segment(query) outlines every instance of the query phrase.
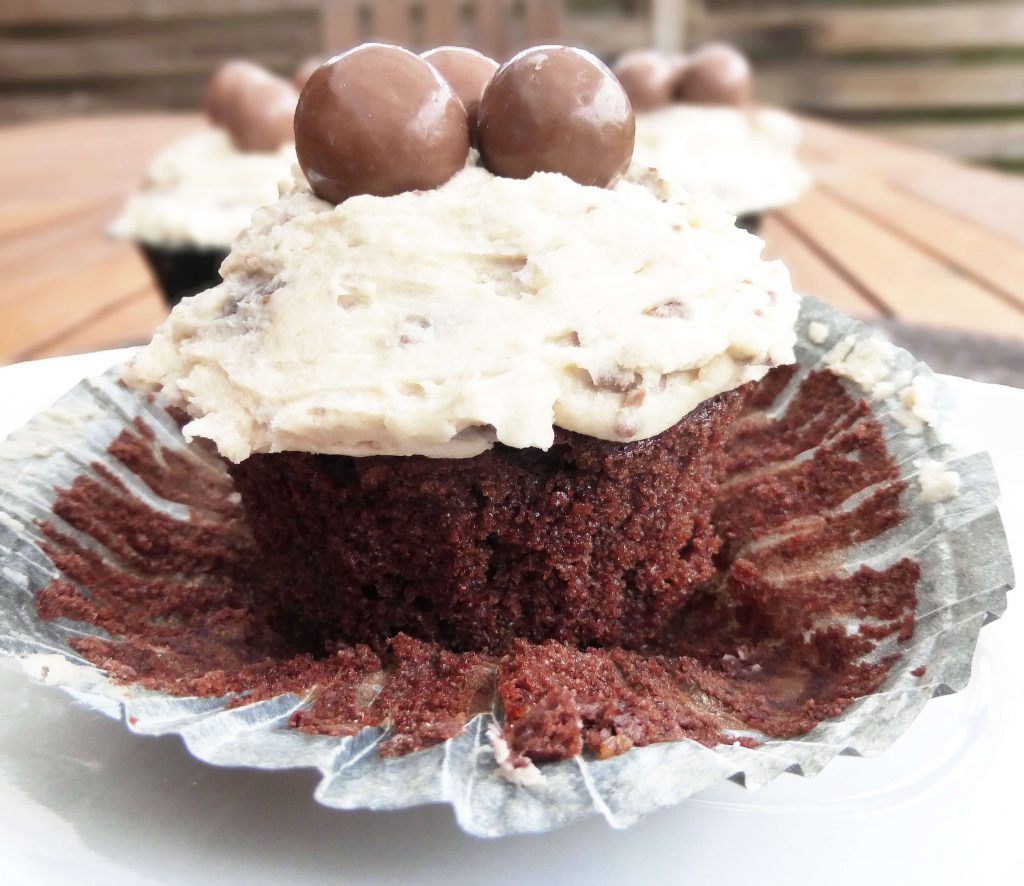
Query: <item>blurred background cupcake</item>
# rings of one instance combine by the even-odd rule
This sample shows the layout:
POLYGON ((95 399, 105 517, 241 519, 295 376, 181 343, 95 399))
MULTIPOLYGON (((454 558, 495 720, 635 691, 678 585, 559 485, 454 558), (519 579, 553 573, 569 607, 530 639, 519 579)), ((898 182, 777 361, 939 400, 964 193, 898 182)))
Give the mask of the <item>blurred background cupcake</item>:
MULTIPOLYGON (((110 230, 113 236, 137 242, 156 278, 168 305, 173 306, 182 298, 219 283, 218 270, 236 235, 248 224, 252 211, 277 199, 279 183, 290 176, 295 157, 292 123, 299 90, 295 84, 252 62, 238 59, 222 63, 207 83, 203 103, 208 126, 169 145, 154 158, 138 191, 131 195, 110 230)), ((304 63, 296 73, 296 82, 308 76, 309 63, 304 63)))
POLYGON ((796 119, 779 110, 752 105, 752 71, 747 58, 734 47, 713 42, 688 55, 663 53, 652 49, 636 50, 622 55, 613 67, 637 111, 636 161, 657 168, 661 174, 695 194, 711 194, 720 200, 745 228, 756 231, 764 211, 794 203, 808 187, 811 178, 796 159, 801 133, 796 119))

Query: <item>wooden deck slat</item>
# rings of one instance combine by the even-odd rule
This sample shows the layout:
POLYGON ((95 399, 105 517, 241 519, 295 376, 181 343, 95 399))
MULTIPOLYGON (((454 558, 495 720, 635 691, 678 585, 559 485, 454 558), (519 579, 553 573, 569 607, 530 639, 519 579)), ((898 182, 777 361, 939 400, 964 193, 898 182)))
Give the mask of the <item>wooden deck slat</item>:
POLYGON ((321 17, 321 52, 330 55, 334 55, 359 43, 362 37, 357 4, 352 0, 334 0, 334 2, 324 2, 321 17))
POLYGON ((400 45, 410 45, 412 36, 409 26, 409 0, 376 0, 372 7, 371 38, 377 40, 396 43, 400 45))
POLYGON ((697 18, 698 34, 703 40, 712 34, 717 38, 758 46, 771 40, 788 40, 787 45, 798 45, 802 50, 822 53, 867 52, 925 52, 979 48, 1024 46, 1024 7, 1014 3, 982 2, 975 1, 950 4, 901 5, 891 9, 874 3, 868 8, 810 8, 810 4, 786 8, 756 8, 770 4, 752 4, 749 10, 716 13, 697 18))
POLYGON ((781 68, 762 68, 756 82, 758 96, 768 102, 786 102, 803 109, 836 111, 909 109, 917 111, 926 109, 1015 107, 1024 104, 1024 64, 1018 61, 1000 60, 992 63, 967 66, 897 63, 862 64, 813 62, 781 68))
POLYGON ((158 151, 178 138, 204 126, 198 114, 143 114, 124 117, 74 118, 0 128, 0 198, 6 206, 14 202, 36 202, 53 199, 124 196, 137 187, 147 165, 158 151))
POLYGON ((461 44, 465 40, 459 8, 459 0, 433 0, 425 6, 424 35, 424 42, 430 48, 446 44, 461 44))
MULTIPOLYGON (((239 46, 261 47, 260 60, 268 66, 288 70, 300 59, 317 50, 317 29, 303 19, 283 15, 268 18, 210 19, 199 29, 191 20, 172 20, 155 29, 148 23, 118 28, 114 32, 104 29, 84 32, 68 31, 5 35, 0 30, 0 82, 9 85, 126 77, 133 78, 183 74, 208 75, 225 56, 237 55, 239 46)), ((399 34, 392 37, 401 40, 405 35, 399 34)))
POLYGON ((128 295, 151 285, 149 274, 139 257, 130 249, 119 249, 101 260, 77 269, 72 273, 64 272, 20 289, 19 298, 0 306, 0 353, 16 357, 31 350, 40 342, 51 340, 61 333, 73 330, 105 307, 122 302, 128 295))
MULTIPOLYGON (((80 272, 93 266, 127 257, 139 259, 133 246, 111 240, 104 235, 102 223, 84 229, 79 226, 53 229, 44 237, 36 238, 36 247, 22 254, 20 250, 5 248, 0 253, 7 253, 0 262, 0 269, 6 282, 0 290, 0 309, 17 311, 19 303, 25 303, 24 310, 30 311, 41 290, 73 281, 80 272)), ((91 295, 86 289, 79 298, 87 300, 91 295)), ((128 289, 134 289, 138 284, 134 279, 128 289)))
POLYGON ((557 0, 525 0, 525 40, 526 44, 534 44, 556 42, 562 37, 564 25, 562 18, 562 4, 557 0))
POLYGON ((865 128, 869 131, 890 138, 912 143, 925 149, 968 159, 992 161, 1024 161, 1024 119, 996 120, 962 121, 946 123, 922 122, 879 122, 867 124, 865 128))
POLYGON ((809 241, 805 234, 790 223, 777 215, 771 215, 762 222, 760 233, 766 244, 764 256, 771 259, 782 259, 789 269, 794 288, 799 294, 813 296, 852 316, 863 319, 879 316, 882 312, 877 305, 809 241))
POLYGON ((877 225, 860 213, 820 190, 812 190, 797 204, 782 211, 781 216, 811 236, 821 249, 828 252, 839 266, 894 315, 915 322, 959 328, 996 335, 1014 335, 1024 338, 1024 312, 1020 311, 947 264, 922 251, 902 237, 877 225))
POLYGON ((804 118, 805 143, 802 152, 804 160, 817 177, 826 179, 837 174, 844 176, 858 172, 884 175, 900 190, 917 196, 939 210, 959 216, 967 221, 1020 244, 1024 244, 1024 179, 961 163, 940 154, 845 127, 835 126, 804 118))
POLYGON ((331 4, 332 0, 211 0, 89 0, 85 2, 70 2, 66 0, 5 0, 0 7, 0 25, 61 25, 75 23, 108 23, 126 20, 137 20, 143 15, 152 20, 163 21, 201 17, 219 17, 236 13, 265 14, 287 11, 314 11, 325 5, 331 4))
POLYGON ((960 177, 933 177, 924 175, 918 170, 903 177, 899 184, 902 189, 972 223, 1016 242, 1019 248, 1024 245, 1024 181, 1019 182, 984 170, 972 170, 973 175, 960 177))
POLYGON ((20 355, 18 359, 36 359, 141 344, 149 340, 154 330, 166 317, 167 311, 159 297, 150 286, 127 296, 121 301, 102 308, 95 314, 73 329, 42 342, 20 355))
MULTIPOLYGON (((973 168, 935 152, 859 129, 825 123, 810 117, 802 117, 801 122, 804 138, 803 149, 806 161, 815 173, 826 173, 833 167, 843 170, 859 169, 912 170, 951 176, 955 178, 971 176, 973 168)), ((1004 178, 1009 184, 1013 179, 1004 178)))
MULTIPOLYGON (((4 287, 0 295, 0 304, 11 299, 10 294, 18 289, 18 284, 39 275, 47 276, 58 266, 86 258, 93 253, 106 252, 120 247, 102 235, 116 210, 116 204, 110 201, 91 201, 80 204, 80 211, 70 215, 45 213, 50 219, 45 223, 36 222, 27 225, 20 231, 12 231, 0 239, 0 271, 7 279, 16 281, 4 287)), ((25 217, 32 221, 33 213, 25 217)))
POLYGON ((827 192, 854 206, 880 226, 895 231, 922 250, 947 263, 1024 311, 1024 250, 1007 249, 1006 240, 949 212, 939 211, 923 200, 898 188, 899 179, 894 183, 878 177, 872 178, 862 175, 846 178, 832 178, 820 186, 827 192))
POLYGON ((475 45, 483 52, 499 61, 504 61, 508 50, 508 35, 505 20, 505 8, 508 0, 479 0, 474 4, 475 10, 474 28, 475 45))
POLYGON ((95 209, 96 201, 87 199, 72 199, 64 200, 13 202, 0 206, 0 248, 11 238, 23 239, 39 229, 47 230, 95 209))

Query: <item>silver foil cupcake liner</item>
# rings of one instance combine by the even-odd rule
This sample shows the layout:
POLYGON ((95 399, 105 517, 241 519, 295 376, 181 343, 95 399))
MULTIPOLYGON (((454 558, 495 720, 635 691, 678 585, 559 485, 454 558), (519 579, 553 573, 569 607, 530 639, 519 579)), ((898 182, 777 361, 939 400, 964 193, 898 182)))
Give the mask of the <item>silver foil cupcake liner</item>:
MULTIPOLYGON (((795 740, 769 740, 755 748, 724 744, 710 749, 688 739, 638 747, 605 761, 583 757, 539 766, 541 778, 525 785, 509 782, 499 770, 488 728, 498 722, 493 714, 477 715, 459 737, 395 760, 380 757, 376 749, 387 733, 375 727, 346 738, 307 735, 288 728, 289 716, 304 704, 293 694, 232 708, 225 699, 178 697, 114 683, 70 648, 72 638, 103 631, 63 619, 44 621, 37 614, 36 597, 59 573, 44 551, 43 522, 54 521, 55 490, 102 466, 129 485, 132 481, 106 451, 112 439, 137 420, 152 429, 163 447, 186 451, 176 424, 157 402, 116 383, 116 371, 81 383, 0 445, 0 653, 19 659, 27 675, 62 688, 79 702, 123 721, 132 732, 150 735, 179 734, 194 757, 216 765, 273 769, 312 767, 323 776, 314 794, 317 803, 341 809, 395 809, 430 803, 449 803, 462 829, 482 837, 549 830, 597 813, 619 829, 662 807, 675 804, 726 778, 755 789, 784 772, 813 776, 838 754, 872 755, 886 748, 905 730, 930 698, 965 687, 980 627, 1003 612, 1014 575, 997 507, 998 489, 990 458, 958 442, 955 419, 931 371, 905 351, 876 343, 869 328, 812 299, 805 299, 799 323, 798 372, 771 409, 777 415, 808 372, 831 365, 855 397, 865 397, 885 431, 887 448, 907 485, 900 500, 907 517, 896 527, 848 552, 845 568, 884 567, 908 555, 921 565, 913 638, 890 648, 899 656, 881 687, 795 740)), ((128 487, 151 506, 184 520, 188 510, 164 501, 137 482, 128 487)), ((94 549, 97 544, 66 526, 59 529, 94 549)), ((188 458, 208 458, 193 450, 188 458)))

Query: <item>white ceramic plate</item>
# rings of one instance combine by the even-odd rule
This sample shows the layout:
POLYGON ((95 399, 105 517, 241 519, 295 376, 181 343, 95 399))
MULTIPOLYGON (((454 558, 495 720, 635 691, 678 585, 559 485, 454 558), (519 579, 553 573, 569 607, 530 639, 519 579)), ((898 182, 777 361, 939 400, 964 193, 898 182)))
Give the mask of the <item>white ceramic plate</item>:
MULTIPOLYGON (((557 832, 485 842, 460 833, 447 806, 390 813, 343 813, 317 805, 310 797, 317 778, 310 772, 260 772, 210 767, 191 758, 176 738, 150 739, 132 735, 119 723, 76 707, 61 691, 30 684, 10 668, 0 669, 0 884, 399 883, 665 883, 964 884, 1021 883, 1016 807, 1024 791, 1024 775, 1017 766, 1017 737, 1024 735, 1024 626, 1016 593, 1011 593, 1007 616, 981 632, 971 684, 965 692, 931 701, 916 722, 887 752, 874 759, 838 758, 813 780, 785 775, 754 794, 727 783, 618 833, 596 818, 557 832)), ((1019 571, 1024 567, 1024 436, 1016 425, 1024 412, 1024 391, 950 379, 961 413, 993 457, 1004 493, 1003 516, 1019 571)), ((124 358, 122 351, 0 368, 0 438, 51 402, 75 382, 124 358)))

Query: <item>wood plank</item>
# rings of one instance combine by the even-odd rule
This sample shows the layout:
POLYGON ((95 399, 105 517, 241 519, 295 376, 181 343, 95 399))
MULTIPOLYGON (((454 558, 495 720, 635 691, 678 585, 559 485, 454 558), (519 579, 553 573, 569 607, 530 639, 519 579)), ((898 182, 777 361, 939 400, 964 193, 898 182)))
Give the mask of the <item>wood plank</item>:
POLYGON ((800 229, 787 220, 775 214, 770 214, 763 220, 760 233, 766 244, 764 258, 782 260, 789 269, 794 288, 800 294, 813 296, 854 317, 865 318, 880 316, 883 312, 877 304, 829 259, 828 255, 819 251, 800 229))
POLYGON ((411 27, 410 6, 409 0, 375 0, 370 6, 372 10, 371 39, 406 46, 413 44, 411 27))
POLYGON ((566 43, 587 49, 607 61, 612 61, 620 55, 639 46, 649 45, 652 41, 650 24, 645 17, 604 13, 584 14, 568 12, 565 16, 564 30, 566 43))
POLYGON ((242 54, 254 56, 274 68, 291 70, 298 60, 318 50, 319 19, 308 15, 270 17, 209 19, 200 28, 191 20, 172 20, 157 26, 145 22, 121 27, 79 30, 74 29, 5 35, 0 31, 0 81, 8 84, 50 83, 61 81, 209 73, 226 57, 242 54))
POLYGON ((332 56, 362 42, 362 30, 357 0, 323 0, 319 3, 320 11, 320 44, 322 52, 332 56))
POLYGON ((926 149, 951 155, 964 159, 1015 161, 1024 160, 1024 119, 995 121, 905 122, 896 123, 888 122, 862 124, 865 130, 886 137, 906 141, 926 149))
POLYGON ((894 315, 909 321, 1024 338, 1024 313, 946 263, 924 252, 897 234, 878 225, 855 210, 819 190, 812 190, 794 206, 779 213, 812 240, 819 251, 828 254, 839 268, 894 315))
POLYGON ((137 187, 147 165, 158 151, 178 138, 196 131, 205 125, 197 114, 164 114, 137 114, 121 118, 108 117, 67 119, 0 128, 0 193, 4 202, 104 198, 126 195, 137 187))
POLYGON ((510 45, 506 16, 508 5, 507 0, 476 0, 472 5, 474 16, 474 47, 502 63, 508 56, 510 45))
POLYGON ((962 175, 943 178, 924 174, 920 171, 908 170, 898 183, 899 188, 944 209, 953 214, 1015 242, 1019 248, 1024 245, 1024 183, 1008 176, 980 169, 968 169, 962 175))
POLYGON ((562 5, 561 0, 525 0, 524 19, 524 42, 528 45, 533 45, 562 42, 563 34, 562 5))
MULTIPOLYGON (((41 249, 42 255, 29 255, 6 262, 2 269, 6 282, 0 293, 0 309, 10 312, 30 311, 34 301, 51 290, 58 289, 68 281, 74 281, 81 269, 104 264, 127 268, 132 266, 145 270, 132 245, 107 239, 100 229, 93 229, 69 238, 59 244, 57 249, 41 249)), ((113 278, 107 288, 114 288, 122 295, 141 286, 147 277, 134 272, 122 278, 113 278)), ((84 287, 79 290, 81 299, 89 299, 89 290, 84 287)))
POLYGON ((19 287, 20 298, 0 304, 0 355, 17 357, 39 344, 76 329, 102 309, 123 302, 128 295, 151 286, 149 274, 140 257, 129 249, 122 249, 99 261, 85 265, 78 261, 73 273, 64 272, 33 286, 27 285, 19 287))
POLYGON ((850 63, 808 62, 761 68, 755 82, 758 97, 764 101, 815 110, 867 110, 971 108, 1024 105, 1024 62, 1003 60, 966 65, 926 64, 904 62, 850 63))
MULTIPOLYGON (((10 280, 23 280, 34 274, 49 274, 55 263, 60 265, 67 254, 78 251, 87 257, 120 247, 105 236, 104 231, 117 211, 120 201, 94 201, 73 214, 50 218, 49 223, 31 225, 0 239, 0 274, 10 280)), ((0 293, 0 303, 8 299, 17 287, 9 282, 0 293)))
POLYGON ((686 12, 684 0, 651 0, 651 32, 653 36, 653 44, 655 48, 668 53, 681 51, 685 47, 686 12))
POLYGON ((16 237, 20 239, 26 235, 35 233, 37 229, 55 226, 86 213, 95 208, 95 200, 70 198, 65 200, 33 201, 5 201, 0 204, 0 248, 11 239, 16 237))
POLYGON ((800 155, 814 175, 821 178, 864 171, 883 173, 895 188, 1006 239, 1015 249, 1024 244, 1024 179, 961 163, 938 154, 862 132, 804 117, 801 121, 804 139, 800 155))
POLYGON ((32 347, 29 351, 16 355, 17 360, 34 359, 128 346, 147 342, 160 324, 166 319, 167 311, 158 294, 150 287, 128 295, 123 301, 103 308, 76 328, 32 347))
POLYGON ((424 35, 424 41, 427 48, 433 48, 445 45, 464 45, 465 39, 462 19, 459 10, 459 0, 433 0, 425 6, 424 35))
MULTIPOLYGON (((909 144, 890 139, 865 131, 804 116, 800 118, 802 137, 800 156, 815 176, 826 176, 833 171, 848 172, 855 170, 884 170, 888 171, 913 170, 938 177, 952 177, 970 176, 972 168, 953 159, 909 144)), ((1005 176, 999 177, 1012 186, 1013 180, 1005 176)))
POLYGON ((123 80, 80 81, 64 84, 66 88, 55 90, 48 85, 23 85, 17 88, 9 85, 0 85, 0 125, 86 115, 105 115, 128 112, 139 113, 153 112, 157 108, 170 112, 194 111, 199 105, 208 77, 208 72, 201 73, 127 78, 123 80))
POLYGON ((318 11, 320 7, 339 0, 218 0, 214 2, 207 0, 93 0, 74 2, 66 0, 5 0, 0 7, 0 25, 61 25, 87 23, 106 23, 142 19, 162 21, 248 14, 265 14, 286 11, 304 12, 318 11))
POLYGON ((880 226, 888 228, 932 255, 1024 310, 1024 251, 1016 248, 1004 238, 899 189, 900 177, 896 176, 891 180, 877 176, 852 175, 832 177, 818 185, 828 194, 855 208, 880 226))
POLYGON ((1024 47, 1024 7, 1019 3, 988 3, 933 4, 887 8, 872 4, 870 8, 817 8, 802 6, 711 13, 702 16, 696 25, 700 39, 724 39, 761 49, 783 48, 787 51, 834 53, 869 51, 888 52, 908 52, 1000 47, 1024 47))

